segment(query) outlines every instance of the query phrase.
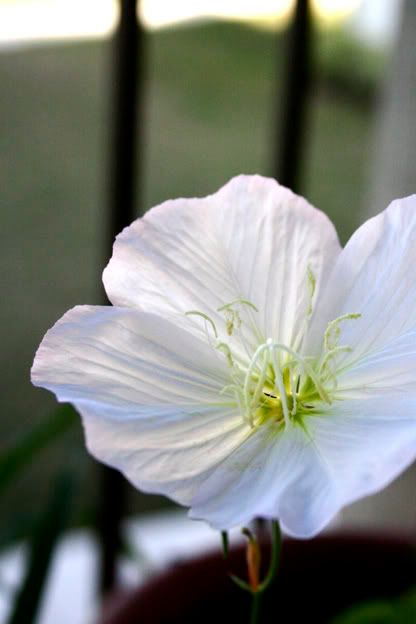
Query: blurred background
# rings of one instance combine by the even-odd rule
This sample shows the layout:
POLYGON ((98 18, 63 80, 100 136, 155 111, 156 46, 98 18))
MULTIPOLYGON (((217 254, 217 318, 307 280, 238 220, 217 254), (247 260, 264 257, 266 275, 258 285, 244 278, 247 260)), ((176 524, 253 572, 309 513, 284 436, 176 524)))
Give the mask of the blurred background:
MULTIPOLYGON (((135 132, 134 188, 129 197, 134 217, 169 197, 206 195, 240 172, 273 175, 292 186, 332 218, 343 244, 361 221, 385 208, 391 199, 414 192, 416 51, 413 43, 416 24, 416 2, 402 0, 310 0, 307 46, 300 50, 306 64, 305 84, 292 85, 296 59, 290 52, 295 0, 143 0, 138 4, 139 62, 130 81, 137 81, 135 132), (288 103, 293 95, 302 101, 301 119, 289 117, 288 103), (298 123, 300 135, 289 133, 298 123), (284 160, 293 158, 290 172, 284 160)), ((45 331, 69 308, 80 303, 102 303, 101 273, 109 257, 117 193, 113 193, 117 96, 116 33, 122 2, 111 0, 0 0, 0 78, 1 316, 1 357, 0 484, 0 550, 33 534, 43 510, 59 504, 49 499, 64 468, 70 473, 72 495, 65 521, 70 527, 97 524, 103 488, 101 472, 85 451, 80 423, 70 410, 57 412, 53 396, 30 385, 29 372, 34 353, 45 331)), ((406 493, 415 480, 407 474, 387 493, 354 506, 343 515, 347 523, 373 521, 403 527, 415 526, 416 510, 406 493)), ((128 491, 122 504, 124 514, 147 512, 170 504, 164 499, 128 491)))

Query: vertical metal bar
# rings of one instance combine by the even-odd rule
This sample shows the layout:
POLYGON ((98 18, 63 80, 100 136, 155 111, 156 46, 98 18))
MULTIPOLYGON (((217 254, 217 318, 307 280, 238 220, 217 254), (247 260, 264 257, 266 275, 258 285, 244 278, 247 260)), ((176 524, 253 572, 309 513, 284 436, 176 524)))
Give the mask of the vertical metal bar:
MULTIPOLYGON (((108 235, 106 247, 106 258, 110 256, 113 242, 116 235, 135 218, 137 205, 137 195, 136 174, 138 162, 138 146, 135 139, 141 131, 139 127, 143 90, 144 59, 143 55, 144 41, 143 30, 137 18, 136 0, 119 0, 120 10, 120 17, 114 40, 114 82, 112 119, 114 124, 110 152, 110 158, 108 235)), ((100 577, 100 588, 102 593, 108 592, 116 583, 116 561, 121 543, 121 522, 126 507, 127 491, 127 483, 118 471, 102 466, 100 470, 99 506, 97 525, 101 556, 100 577)))
POLYGON ((136 10, 137 0, 119 0, 120 10, 120 16, 118 28, 115 34, 114 65, 113 138, 113 143, 111 147, 110 194, 109 201, 110 223, 108 247, 107 251, 111 253, 112 246, 115 237, 126 225, 130 224, 136 215, 137 203, 137 193, 139 189, 136 178, 137 163, 139 154, 136 143, 136 138, 140 123, 140 119, 138 114, 141 110, 143 85, 144 59, 143 55, 144 39, 143 29, 137 18, 136 10))
POLYGON ((299 192, 300 180, 300 174, 304 143, 307 102, 310 88, 311 76, 311 20, 309 0, 297 0, 294 17, 289 33, 287 56, 286 72, 284 83, 282 126, 278 136, 273 167, 273 173, 279 182, 299 192))

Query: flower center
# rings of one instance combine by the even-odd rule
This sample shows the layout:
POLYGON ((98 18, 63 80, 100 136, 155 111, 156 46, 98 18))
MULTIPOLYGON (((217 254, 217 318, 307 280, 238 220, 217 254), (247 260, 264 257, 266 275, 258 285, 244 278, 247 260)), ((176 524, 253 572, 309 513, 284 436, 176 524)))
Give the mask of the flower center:
POLYGON ((275 342, 270 337, 266 342, 260 345, 255 352, 245 371, 236 365, 234 373, 236 383, 226 387, 226 391, 233 392, 242 411, 244 419, 253 427, 270 420, 287 425, 293 419, 297 419, 314 409, 314 403, 318 400, 331 403, 330 397, 310 362, 305 358, 288 347, 275 342))
MULTIPOLYGON (((324 335, 321 355, 314 358, 302 355, 295 350, 270 338, 260 344, 250 357, 250 348, 245 344, 241 330, 242 318, 234 306, 239 305, 248 308, 250 313, 258 309, 250 302, 242 298, 217 309, 225 314, 225 325, 227 338, 237 332, 247 357, 235 354, 227 343, 219 340, 216 325, 210 317, 199 311, 189 311, 187 315, 197 315, 203 318, 213 331, 216 339, 215 348, 225 356, 230 372, 231 383, 223 388, 221 394, 233 397, 245 422, 254 428, 271 421, 282 427, 287 426, 293 421, 302 423, 303 417, 318 411, 323 403, 330 405, 334 399, 337 386, 336 356, 343 352, 351 352, 351 347, 339 344, 341 333, 340 326, 342 322, 360 318, 360 314, 345 314, 332 321, 328 325, 324 335)), ((306 321, 310 316, 312 307, 308 306, 306 321)))

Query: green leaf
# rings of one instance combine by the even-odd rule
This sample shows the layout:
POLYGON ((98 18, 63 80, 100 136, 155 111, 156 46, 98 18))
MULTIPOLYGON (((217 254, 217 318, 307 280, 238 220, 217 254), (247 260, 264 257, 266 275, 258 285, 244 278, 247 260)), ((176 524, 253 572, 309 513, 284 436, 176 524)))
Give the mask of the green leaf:
POLYGON ((335 619, 332 624, 391 624, 394 620, 394 609, 391 604, 384 602, 375 602, 373 603, 363 604, 353 607, 335 619))
POLYGON ((378 601, 359 604, 352 607, 342 614, 336 617, 331 624, 414 624, 416 621, 416 591, 414 591, 398 599, 392 600, 378 601))
POLYGON ((53 492, 46 510, 41 517, 32 538, 29 560, 25 577, 19 590, 13 610, 7 624, 32 624, 35 620, 54 550, 57 542, 67 522, 69 516, 70 502, 73 486, 73 479, 66 475, 60 477, 56 482, 53 492))
POLYGON ((77 420, 77 416, 75 411, 71 405, 65 404, 56 409, 55 411, 25 434, 11 447, 0 454, 0 493, 8 486, 23 468, 31 462, 36 454, 46 447, 73 426, 77 420))
POLYGON ((416 622, 416 588, 409 593, 401 598, 399 602, 400 615, 401 615, 403 623, 412 622, 416 622))

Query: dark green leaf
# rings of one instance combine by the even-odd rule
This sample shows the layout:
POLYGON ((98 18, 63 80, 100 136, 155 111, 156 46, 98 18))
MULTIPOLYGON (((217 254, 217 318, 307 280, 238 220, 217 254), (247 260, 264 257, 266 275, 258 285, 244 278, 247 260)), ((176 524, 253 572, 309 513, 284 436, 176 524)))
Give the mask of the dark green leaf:
POLYGON ((26 574, 16 599, 15 605, 9 620, 8 624, 32 624, 35 620, 53 553, 58 539, 65 526, 69 516, 70 500, 73 485, 72 480, 67 475, 57 480, 50 500, 45 512, 41 517, 32 539, 28 564, 26 574))
POLYGON ((413 592, 398 599, 372 602, 359 604, 353 607, 333 620, 332 624, 415 624, 416 620, 416 592, 413 592))

